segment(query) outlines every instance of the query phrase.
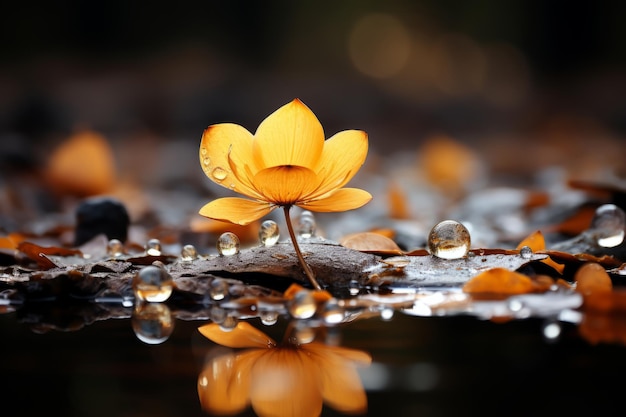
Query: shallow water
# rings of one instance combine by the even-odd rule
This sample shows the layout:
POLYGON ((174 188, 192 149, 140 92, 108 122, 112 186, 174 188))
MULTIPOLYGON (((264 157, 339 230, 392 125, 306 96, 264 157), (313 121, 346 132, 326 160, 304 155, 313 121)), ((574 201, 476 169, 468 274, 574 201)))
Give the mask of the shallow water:
MULTIPOLYGON (((621 380, 626 371, 625 348, 616 344, 591 344, 581 338, 573 324, 562 323, 560 338, 548 341, 542 334, 544 319, 529 319, 498 323, 467 316, 439 317, 415 317, 397 313, 389 320, 374 317, 343 324, 326 333, 326 341, 366 352, 372 357, 372 364, 358 371, 367 396, 368 410, 366 415, 377 416, 520 415, 586 415, 607 412, 615 415, 621 409, 622 387, 621 380)), ((203 337, 196 329, 207 322, 176 320, 173 334, 163 344, 149 345, 139 340, 134 333, 129 319, 112 319, 94 322, 77 331, 51 330, 42 334, 33 331, 17 312, 0 315, 0 331, 3 341, 0 353, 0 374, 3 380, 3 408, 13 410, 10 415, 23 416, 50 414, 71 416, 207 416, 199 401, 197 383, 207 356, 216 350, 216 344, 203 337)), ((282 319, 273 326, 263 326, 257 318, 250 323, 278 341, 287 326, 282 319)), ((325 404, 322 416, 346 415, 325 404)), ((256 415, 248 406, 241 415, 256 415)))

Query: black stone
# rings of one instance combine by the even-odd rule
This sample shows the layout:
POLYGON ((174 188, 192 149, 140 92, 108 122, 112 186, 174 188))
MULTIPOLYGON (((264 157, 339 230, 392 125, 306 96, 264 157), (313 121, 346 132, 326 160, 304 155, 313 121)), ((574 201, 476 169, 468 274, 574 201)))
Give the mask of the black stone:
POLYGON ((126 242, 130 219, 127 211, 124 205, 117 200, 109 197, 93 197, 82 202, 78 207, 76 213, 77 224, 75 230, 75 237, 74 244, 77 246, 82 245, 100 234, 104 234, 110 239, 118 239, 122 242, 126 242))

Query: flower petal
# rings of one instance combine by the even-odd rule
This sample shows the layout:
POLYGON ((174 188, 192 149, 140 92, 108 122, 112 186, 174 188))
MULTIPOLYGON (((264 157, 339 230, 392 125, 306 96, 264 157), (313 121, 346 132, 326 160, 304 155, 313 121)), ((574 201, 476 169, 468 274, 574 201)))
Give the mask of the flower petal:
POLYGON ((319 176, 323 178, 323 182, 311 197, 321 196, 328 192, 342 187, 351 180, 358 171, 365 161, 368 150, 368 137, 365 132, 357 130, 348 130, 337 133, 325 142, 323 152, 316 170, 319 176))
POLYGON ((259 198, 258 194, 250 185, 250 180, 244 177, 245 173, 249 171, 255 172, 254 159, 252 155, 252 147, 253 137, 251 133, 241 126, 230 123, 211 125, 203 132, 199 153, 201 166, 207 177, 217 184, 253 198, 259 198), (249 169, 242 169, 247 165, 249 169))
POLYGON ((267 348, 276 344, 271 338, 261 331, 246 322, 239 322, 235 328, 229 331, 223 331, 218 324, 214 323, 207 324, 199 327, 198 330, 202 335, 214 342, 221 345, 233 348, 267 348))
POLYGON ((297 204, 300 207, 307 210, 319 212, 336 212, 350 210, 358 208, 369 202, 372 198, 371 194, 363 190, 355 188, 341 188, 326 197, 319 199, 297 204))
POLYGON ((254 178, 253 181, 258 191, 262 194, 264 199, 278 205, 287 205, 296 204, 301 198, 301 197, 310 193, 317 188, 320 181, 314 171, 304 167, 298 166, 279 166, 260 170, 254 178))
POLYGON ((311 168, 316 167, 324 146, 324 134, 322 126, 312 111, 299 100, 295 100, 283 106, 267 117, 259 126, 255 134, 253 144, 253 151, 259 168, 268 168, 283 165, 294 165, 311 168))
POLYGON ((317 417, 321 414, 323 401, 319 369, 316 363, 304 352, 298 349, 288 348, 277 348, 266 351, 263 356, 258 358, 251 373, 250 398, 253 409, 260 416, 291 417, 317 417))
POLYGON ((369 366, 371 362, 371 357, 367 352, 341 347, 330 346, 314 342, 303 346, 303 349, 310 353, 313 359, 318 365, 322 379, 322 390, 324 401, 338 411, 346 413, 364 413, 367 408, 367 398, 358 373, 355 368, 359 366, 369 366))
POLYGON ((236 355, 229 353, 213 358, 204 367, 198 378, 197 387, 199 399, 202 409, 212 414, 233 414, 243 411, 250 401, 249 396, 250 379, 251 367, 259 355, 263 354, 266 350, 255 350, 236 355))
POLYGON ((266 202, 233 197, 224 197, 212 201, 201 208, 199 213, 203 216, 217 220, 226 221, 241 225, 246 225, 266 215, 276 207, 266 202))

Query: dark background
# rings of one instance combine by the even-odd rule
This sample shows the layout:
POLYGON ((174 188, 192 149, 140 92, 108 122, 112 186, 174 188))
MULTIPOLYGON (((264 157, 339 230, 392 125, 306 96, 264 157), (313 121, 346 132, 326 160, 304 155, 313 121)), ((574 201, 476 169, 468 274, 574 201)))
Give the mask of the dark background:
POLYGON ((0 12, 0 27, 3 45, 0 57, 0 134, 6 141, 17 136, 35 144, 46 140, 54 142, 78 127, 90 126, 115 141, 141 131, 169 140, 199 141, 202 130, 209 124, 233 120, 253 131, 265 115, 298 96, 317 114, 329 134, 350 127, 369 131, 373 147, 382 152, 389 150, 386 144, 413 146, 429 133, 441 131, 468 142, 504 134, 521 136, 516 140, 535 140, 537 129, 555 119, 579 123, 581 118, 621 135, 626 128, 624 100, 626 84, 624 75, 626 30, 622 24, 626 8, 621 2, 564 1, 408 1, 209 1, 144 2, 115 0, 109 1, 13 2, 0 12), (393 18, 391 27, 385 26, 388 18, 393 18))

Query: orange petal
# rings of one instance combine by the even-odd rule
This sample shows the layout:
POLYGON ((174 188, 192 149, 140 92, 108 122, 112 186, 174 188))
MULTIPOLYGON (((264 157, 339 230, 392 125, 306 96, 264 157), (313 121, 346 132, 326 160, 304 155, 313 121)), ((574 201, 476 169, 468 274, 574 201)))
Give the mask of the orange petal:
POLYGON ((325 194, 331 191, 342 187, 351 180, 358 171, 365 161, 368 150, 368 138, 366 132, 355 130, 346 130, 338 133, 325 142, 321 158, 318 166, 316 170, 323 179, 321 186, 310 198, 314 198, 325 194))
POLYGON ((224 187, 253 198, 258 198, 259 194, 250 186, 250 182, 246 175, 247 170, 237 168, 246 166, 254 168, 254 160, 252 156, 252 134, 241 126, 230 123, 211 125, 204 131, 200 146, 199 155, 201 167, 209 179, 224 187), (232 169, 236 167, 236 172, 232 169))
POLYGON ((246 322, 239 322, 235 328, 230 331, 223 331, 218 324, 212 323, 198 327, 198 331, 204 336, 216 343, 227 347, 236 348, 267 348, 276 344, 275 342, 267 335, 246 322))
POLYGON ((217 220, 225 221, 241 225, 246 225, 266 215, 276 207, 266 202, 250 200, 234 197, 226 197, 214 200, 202 207, 198 213, 203 216, 217 220))
POLYGON ((253 151, 259 168, 267 168, 284 165, 295 165, 313 169, 317 164, 324 146, 324 134, 322 126, 317 118, 311 110, 299 100, 295 100, 281 107, 265 119, 259 126, 254 137, 253 151))
POLYGON ((612 282, 610 277, 604 268, 599 263, 591 262, 583 265, 577 270, 574 276, 574 279, 576 283, 576 290, 585 296, 593 293, 608 292, 612 291, 612 282))
POLYGON ((263 356, 258 358, 252 370, 250 391, 251 403, 258 416, 292 417, 317 417, 321 414, 323 401, 319 369, 314 360, 301 350, 289 347, 273 349, 266 351, 263 356))
POLYGON ((528 276, 503 268, 493 268, 477 275, 464 284, 463 291, 467 293, 481 293, 504 294, 519 294, 528 293, 532 291, 534 287, 532 281, 528 276))
POLYGON ((307 168, 298 166, 280 166, 261 170, 254 178, 254 182, 256 187, 266 200, 279 205, 290 205, 295 203, 300 200, 303 195, 307 195, 316 187, 319 182, 317 175, 311 170, 307 168))
POLYGON ((367 398, 356 369, 357 366, 367 366, 371 364, 371 356, 363 351, 341 347, 325 345, 314 342, 303 346, 302 349, 310 353, 320 369, 322 377, 323 388, 322 392, 325 401, 332 407, 342 412, 359 413, 366 411, 367 405, 367 398))
POLYGON ((319 212, 336 212, 350 210, 358 208, 364 205, 370 201, 372 197, 369 193, 363 190, 354 188, 342 188, 323 198, 296 204, 303 209, 319 212))
POLYGON ((202 409, 213 414, 233 414, 243 411, 249 403, 249 392, 251 367, 258 356, 265 352, 257 350, 237 355, 227 354, 214 358, 204 366, 203 370, 198 377, 197 390, 202 409))

